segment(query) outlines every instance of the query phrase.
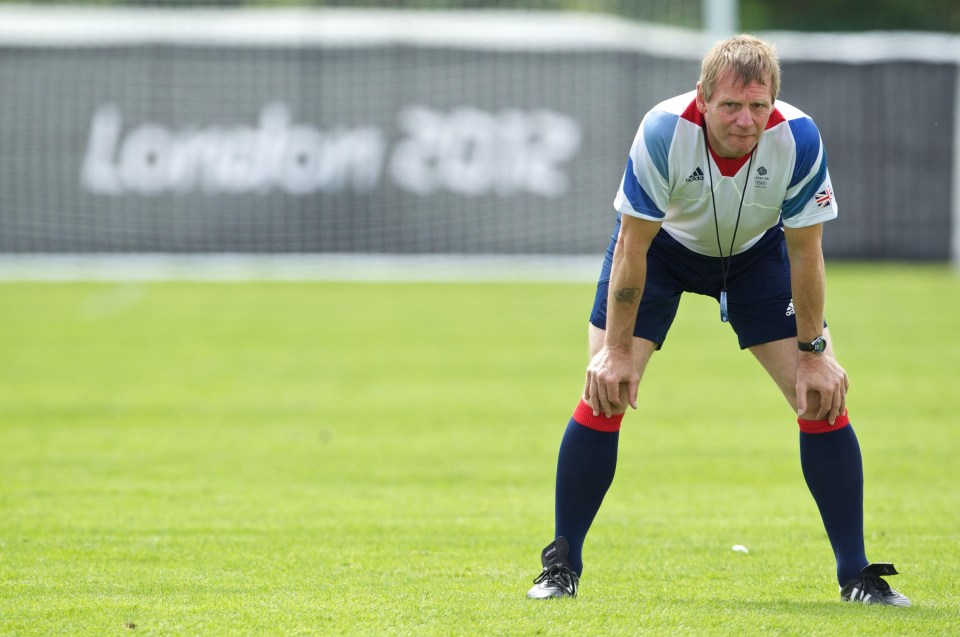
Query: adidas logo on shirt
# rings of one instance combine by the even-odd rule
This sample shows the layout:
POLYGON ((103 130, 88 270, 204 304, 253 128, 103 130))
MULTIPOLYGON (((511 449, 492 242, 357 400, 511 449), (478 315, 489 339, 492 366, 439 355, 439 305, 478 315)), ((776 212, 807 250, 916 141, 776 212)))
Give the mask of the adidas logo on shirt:
POLYGON ((685 180, 687 183, 695 181, 702 181, 704 178, 704 173, 699 165, 685 180))

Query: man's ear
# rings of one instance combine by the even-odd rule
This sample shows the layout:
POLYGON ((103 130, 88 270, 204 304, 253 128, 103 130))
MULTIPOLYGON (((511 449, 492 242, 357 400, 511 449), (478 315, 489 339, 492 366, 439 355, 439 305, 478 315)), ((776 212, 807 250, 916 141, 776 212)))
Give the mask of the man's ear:
POLYGON ((701 82, 697 81, 696 98, 696 103, 698 109, 701 114, 705 114, 707 109, 707 101, 703 94, 703 88, 701 82))

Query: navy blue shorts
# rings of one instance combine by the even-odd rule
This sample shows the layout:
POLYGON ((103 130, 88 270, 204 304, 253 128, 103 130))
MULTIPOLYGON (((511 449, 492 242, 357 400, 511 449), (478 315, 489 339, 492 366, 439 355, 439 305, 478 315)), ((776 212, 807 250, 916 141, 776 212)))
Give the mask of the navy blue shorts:
MULTIPOLYGON (((778 226, 767 231, 756 245, 732 258, 727 280, 729 320, 743 349, 756 345, 796 336, 797 332, 792 303, 789 261, 782 228, 778 226)), ((722 284, 721 259, 692 252, 661 230, 653 240, 647 255, 647 276, 633 334, 656 343, 661 348, 676 314, 682 292, 690 292, 710 296, 719 301, 722 284)), ((620 227, 619 217, 605 258, 590 319, 594 326, 605 329, 608 290, 613 253, 620 227)))

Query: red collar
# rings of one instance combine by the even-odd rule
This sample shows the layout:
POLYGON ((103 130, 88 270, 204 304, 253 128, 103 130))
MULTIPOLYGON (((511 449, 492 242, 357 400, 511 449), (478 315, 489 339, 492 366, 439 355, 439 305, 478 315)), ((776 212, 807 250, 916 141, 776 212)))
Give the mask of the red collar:
POLYGON ((749 153, 741 157, 733 158, 722 157, 716 154, 713 148, 709 146, 709 141, 706 141, 712 158, 722 175, 728 177, 734 177, 739 171, 749 160, 752 154, 756 151, 756 147, 749 153))
MULTIPOLYGON (((756 151, 756 147, 750 153, 738 158, 726 158, 718 156, 707 141, 711 155, 722 176, 733 177, 748 162, 752 153, 756 151)), ((696 104, 696 99, 693 99, 681 115, 682 118, 696 124, 706 131, 706 123, 696 104)), ((765 128, 767 130, 785 121, 785 119, 778 109, 774 108, 765 128)), ((708 141, 708 136, 704 136, 708 141)))

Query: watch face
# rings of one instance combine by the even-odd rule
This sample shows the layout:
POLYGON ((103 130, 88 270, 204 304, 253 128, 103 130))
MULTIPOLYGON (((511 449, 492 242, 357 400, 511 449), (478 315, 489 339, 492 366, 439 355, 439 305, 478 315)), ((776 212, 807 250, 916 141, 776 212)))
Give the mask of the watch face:
POLYGON ((826 341, 821 335, 809 343, 800 342, 799 345, 800 350, 809 352, 820 353, 824 352, 826 347, 826 341))

